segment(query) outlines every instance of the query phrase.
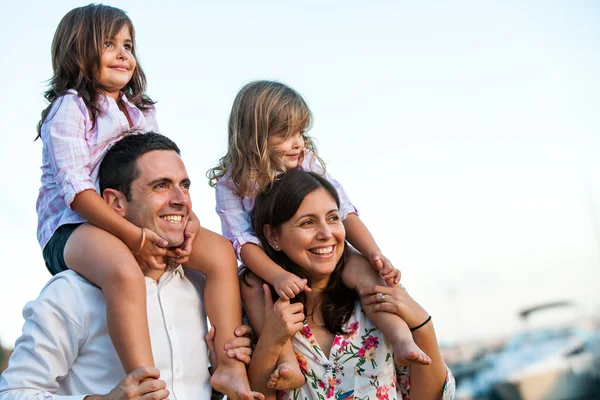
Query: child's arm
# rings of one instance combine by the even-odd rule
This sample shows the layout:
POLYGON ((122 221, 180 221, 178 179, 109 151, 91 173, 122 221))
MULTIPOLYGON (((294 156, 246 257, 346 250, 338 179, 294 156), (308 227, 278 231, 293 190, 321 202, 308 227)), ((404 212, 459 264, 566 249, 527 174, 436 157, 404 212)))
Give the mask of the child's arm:
POLYGON ((293 298, 303 290, 311 291, 307 284, 307 279, 301 279, 297 276, 291 273, 286 271, 268 257, 262 248, 252 243, 246 243, 242 248, 240 253, 242 261, 251 271, 273 286, 279 296, 284 300, 289 300, 293 298))
POLYGON ((306 281, 286 271, 270 259, 262 249, 253 229, 251 217, 244 205, 244 199, 234 193, 232 189, 232 183, 225 176, 215 184, 216 204, 216 210, 222 222, 223 236, 230 240, 240 260, 254 273, 273 286, 278 295, 284 299, 291 299, 303 290, 311 291, 306 285, 306 281))
POLYGON ((94 225, 112 234, 122 240, 132 252, 142 267, 157 269, 165 268, 165 264, 157 264, 155 256, 159 255, 163 255, 167 252, 164 248, 168 243, 154 232, 148 229, 144 229, 145 233, 145 240, 142 244, 142 229, 133 224, 118 214, 97 194, 95 190, 85 190, 75 196, 70 206, 84 218, 94 225))
POLYGON ((380 272, 380 274, 384 280, 393 279, 394 284, 400 282, 400 275, 399 271, 395 269, 391 263, 382 253, 370 232, 364 224, 356 214, 352 213, 343 221, 346 232, 346 238, 350 244, 366 258, 367 258, 373 267, 380 272))

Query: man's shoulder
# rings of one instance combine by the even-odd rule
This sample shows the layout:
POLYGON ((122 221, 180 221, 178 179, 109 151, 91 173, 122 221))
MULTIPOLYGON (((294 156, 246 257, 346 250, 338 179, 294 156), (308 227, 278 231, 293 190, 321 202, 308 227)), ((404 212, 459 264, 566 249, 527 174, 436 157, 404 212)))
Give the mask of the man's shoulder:
POLYGON ((103 299, 101 290, 76 272, 69 270, 60 273, 52 277, 46 284, 38 297, 33 303, 49 303, 57 307, 63 308, 85 308, 89 301, 93 301, 94 298, 103 299))

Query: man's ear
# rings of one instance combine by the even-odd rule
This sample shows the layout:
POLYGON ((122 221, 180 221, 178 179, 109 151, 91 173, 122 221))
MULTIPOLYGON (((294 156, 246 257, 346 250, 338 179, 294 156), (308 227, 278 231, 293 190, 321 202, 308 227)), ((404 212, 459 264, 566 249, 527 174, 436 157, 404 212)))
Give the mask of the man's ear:
POLYGON ((269 244, 274 250, 278 251, 282 250, 279 244, 279 233, 277 229, 273 228, 269 224, 265 224, 263 228, 263 232, 269 244))
POLYGON ((128 203, 125 195, 121 192, 115 189, 106 188, 102 195, 103 198, 111 208, 124 217, 127 203, 128 203))

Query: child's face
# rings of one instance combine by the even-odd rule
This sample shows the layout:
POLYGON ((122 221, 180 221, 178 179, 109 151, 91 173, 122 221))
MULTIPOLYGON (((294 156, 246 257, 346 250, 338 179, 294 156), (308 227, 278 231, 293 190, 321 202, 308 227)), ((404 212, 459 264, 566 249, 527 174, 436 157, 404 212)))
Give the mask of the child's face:
POLYGON ((104 49, 101 58, 101 63, 98 80, 104 93, 108 96, 112 97, 116 100, 118 99, 120 90, 131 80, 134 71, 136 67, 136 61, 133 52, 133 41, 131 38, 129 26, 125 25, 113 38, 107 40, 104 45, 104 49))
POLYGON ((299 131, 284 139, 286 132, 283 132, 270 136, 268 140, 269 146, 273 148, 284 164, 287 169, 293 169, 298 167, 299 163, 301 163, 303 158, 304 144, 304 131, 299 131))

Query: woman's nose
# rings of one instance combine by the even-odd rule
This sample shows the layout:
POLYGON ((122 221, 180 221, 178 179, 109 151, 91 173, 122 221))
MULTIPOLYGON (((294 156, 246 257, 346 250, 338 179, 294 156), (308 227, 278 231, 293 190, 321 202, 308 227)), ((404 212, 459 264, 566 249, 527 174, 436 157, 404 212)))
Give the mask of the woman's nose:
POLYGON ((326 222, 324 222, 320 224, 317 237, 320 239, 328 239, 332 237, 332 233, 331 228, 326 222))

